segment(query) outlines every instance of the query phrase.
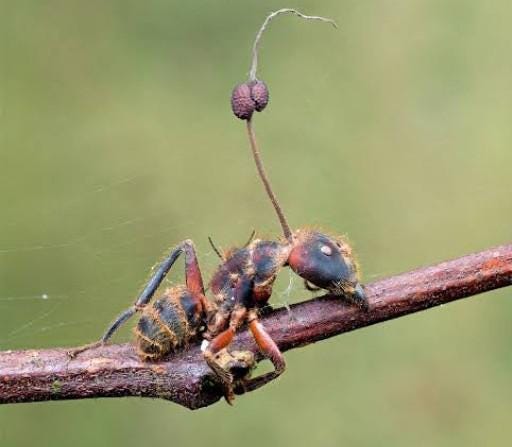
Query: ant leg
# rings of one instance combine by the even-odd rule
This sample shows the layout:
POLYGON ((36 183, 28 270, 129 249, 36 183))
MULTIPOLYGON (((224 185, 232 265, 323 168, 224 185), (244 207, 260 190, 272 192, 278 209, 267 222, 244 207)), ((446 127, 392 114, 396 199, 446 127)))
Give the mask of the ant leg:
POLYGON ((144 307, 150 300, 173 265, 181 254, 185 252, 185 271, 187 288, 194 293, 199 293, 204 295, 204 290, 201 272, 200 271, 193 243, 191 240, 185 240, 171 251, 169 255, 164 259, 155 273, 148 282, 135 303, 134 307, 144 307))
POLYGON ((231 317, 229 327, 215 337, 213 339, 206 348, 203 354, 207 364, 213 371, 219 380, 224 389, 224 396, 226 401, 231 405, 232 405, 234 399, 233 382, 234 381, 233 374, 221 366, 218 362, 216 356, 220 351, 228 346, 232 341, 235 335, 236 331, 242 323, 247 313, 246 308, 239 308, 234 311, 231 317))
MULTIPOLYGON (((233 381, 233 377, 231 373, 220 366, 215 358, 216 354, 229 345, 232 341, 236 332, 236 329, 230 325, 230 327, 219 334, 209 343, 203 354, 206 362, 220 380, 222 385, 228 389, 233 381)), ((230 401, 226 395, 226 400, 230 401)))
POLYGON ((164 259, 139 296, 133 306, 122 312, 107 329, 101 339, 97 342, 92 343, 68 352, 69 356, 73 357, 83 351, 97 347, 106 343, 121 326, 127 321, 137 312, 143 309, 149 302, 165 277, 173 265, 181 254, 185 252, 185 267, 186 283, 187 287, 194 295, 198 296, 203 306, 208 310, 210 306, 204 295, 204 288, 202 278, 193 243, 191 240, 185 240, 171 251, 168 256, 164 259))
POLYGON ((109 327, 105 333, 99 341, 87 344, 78 348, 72 350, 68 352, 68 356, 72 358, 85 351, 91 349, 104 345, 111 337, 114 333, 119 327, 136 313, 142 307, 133 306, 121 313, 116 319, 109 327))
POLYGON ((242 387, 243 391, 252 391, 275 379, 283 373, 286 367, 285 360, 279 349, 262 324, 258 321, 257 316, 254 312, 251 312, 249 319, 249 328, 258 346, 263 354, 271 361, 274 366, 275 370, 257 377, 248 380, 244 382, 242 387))
POLYGON ((184 246, 182 250, 185 254, 185 280, 187 288, 194 296, 198 298, 208 318, 213 310, 211 303, 206 299, 202 276, 195 250, 193 240, 186 240, 180 245, 184 246))
POLYGON ((312 291, 317 291, 321 290, 320 288, 312 285, 307 281, 309 280, 304 279, 304 285, 307 290, 312 291))

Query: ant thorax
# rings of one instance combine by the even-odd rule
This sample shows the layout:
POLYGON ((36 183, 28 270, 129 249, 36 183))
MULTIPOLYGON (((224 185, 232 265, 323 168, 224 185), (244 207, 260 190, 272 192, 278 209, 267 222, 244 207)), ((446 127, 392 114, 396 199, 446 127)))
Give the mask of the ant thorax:
POLYGON ((270 241, 255 239, 246 246, 230 250, 224 254, 223 262, 214 273, 209 287, 217 304, 223 304, 242 305, 247 308, 261 307, 266 304, 272 293, 272 287, 278 272, 287 262, 291 247, 287 241, 270 241))

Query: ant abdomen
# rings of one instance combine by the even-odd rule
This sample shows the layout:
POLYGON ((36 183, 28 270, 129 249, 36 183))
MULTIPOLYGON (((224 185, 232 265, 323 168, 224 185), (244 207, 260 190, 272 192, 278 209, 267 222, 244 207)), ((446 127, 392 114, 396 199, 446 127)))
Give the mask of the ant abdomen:
POLYGON ((204 317, 201 306, 198 301, 186 287, 175 287, 166 290, 162 296, 144 309, 137 325, 134 329, 138 354, 144 360, 157 360, 169 353, 178 351, 186 347, 189 342, 198 338, 204 326, 204 317))

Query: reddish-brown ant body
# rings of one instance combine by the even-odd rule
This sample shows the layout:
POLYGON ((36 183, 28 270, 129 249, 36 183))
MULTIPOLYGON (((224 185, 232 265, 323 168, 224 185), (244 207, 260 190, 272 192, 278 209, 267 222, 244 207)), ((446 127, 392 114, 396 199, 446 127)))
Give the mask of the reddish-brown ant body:
POLYGON ((232 370, 219 360, 219 353, 229 346, 239 328, 246 323, 260 350, 274 364, 274 370, 259 377, 245 379, 245 386, 271 381, 285 370, 285 360, 279 349, 258 319, 260 311, 268 303, 276 277, 281 268, 287 266, 304 279, 307 289, 322 289, 367 309, 367 301, 359 279, 358 267, 348 243, 342 238, 304 229, 291 230, 272 190, 261 161, 252 124, 252 113, 262 111, 268 103, 267 86, 256 78, 257 47, 262 34, 271 19, 281 13, 291 12, 304 18, 334 22, 320 17, 305 16, 295 10, 283 9, 269 15, 257 35, 253 49, 253 64, 248 81, 234 88, 231 100, 233 112, 238 118, 245 120, 252 152, 259 174, 280 221, 284 237, 277 241, 252 239, 243 247, 222 254, 215 249, 223 261, 213 275, 209 287, 213 300, 207 300, 193 241, 186 240, 173 249, 160 265, 132 307, 120 314, 96 345, 107 342, 119 327, 138 311, 142 313, 135 330, 137 350, 142 360, 157 360, 172 352, 182 349, 190 342, 203 339, 203 351, 205 359, 224 388, 227 402, 231 402, 234 396, 232 370), (150 301, 170 269, 181 254, 185 255, 185 285, 170 288, 149 306, 150 301))

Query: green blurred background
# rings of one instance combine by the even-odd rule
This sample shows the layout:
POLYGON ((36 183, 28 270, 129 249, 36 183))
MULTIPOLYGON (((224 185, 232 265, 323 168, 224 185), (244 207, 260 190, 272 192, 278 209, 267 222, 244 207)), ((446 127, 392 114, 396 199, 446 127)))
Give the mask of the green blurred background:
MULTIPOLYGON (((254 171, 242 123, 230 116, 229 91, 248 73, 250 45, 267 12, 286 6, 336 18, 340 29, 284 16, 273 22, 263 41, 259 74, 270 86, 271 104, 255 121, 264 158, 277 192, 293 226, 315 225, 350 236, 363 266, 365 282, 511 240, 512 86, 511 30, 512 4, 504 0, 482 2, 477 0, 267 1, 17 1, 1 1, 0 34, 0 349, 77 345, 96 339, 117 312, 129 305, 163 251, 185 238, 194 238, 206 277, 218 263, 206 239, 211 234, 221 247, 244 242, 254 227, 263 238, 279 235, 277 222, 254 171)), ((0 407, 0 446, 180 445, 411 446, 508 445, 512 435, 511 291, 502 290, 349 334, 287 354, 287 374, 265 389, 239 399, 233 409, 222 403, 194 413, 167 402, 131 398, 13 405, 0 407)), ((284 271, 272 302, 282 304, 309 297, 299 281, 284 271)), ((174 283, 182 279, 181 267, 170 278, 174 283)), ((128 327, 115 340, 129 340, 128 327)))

